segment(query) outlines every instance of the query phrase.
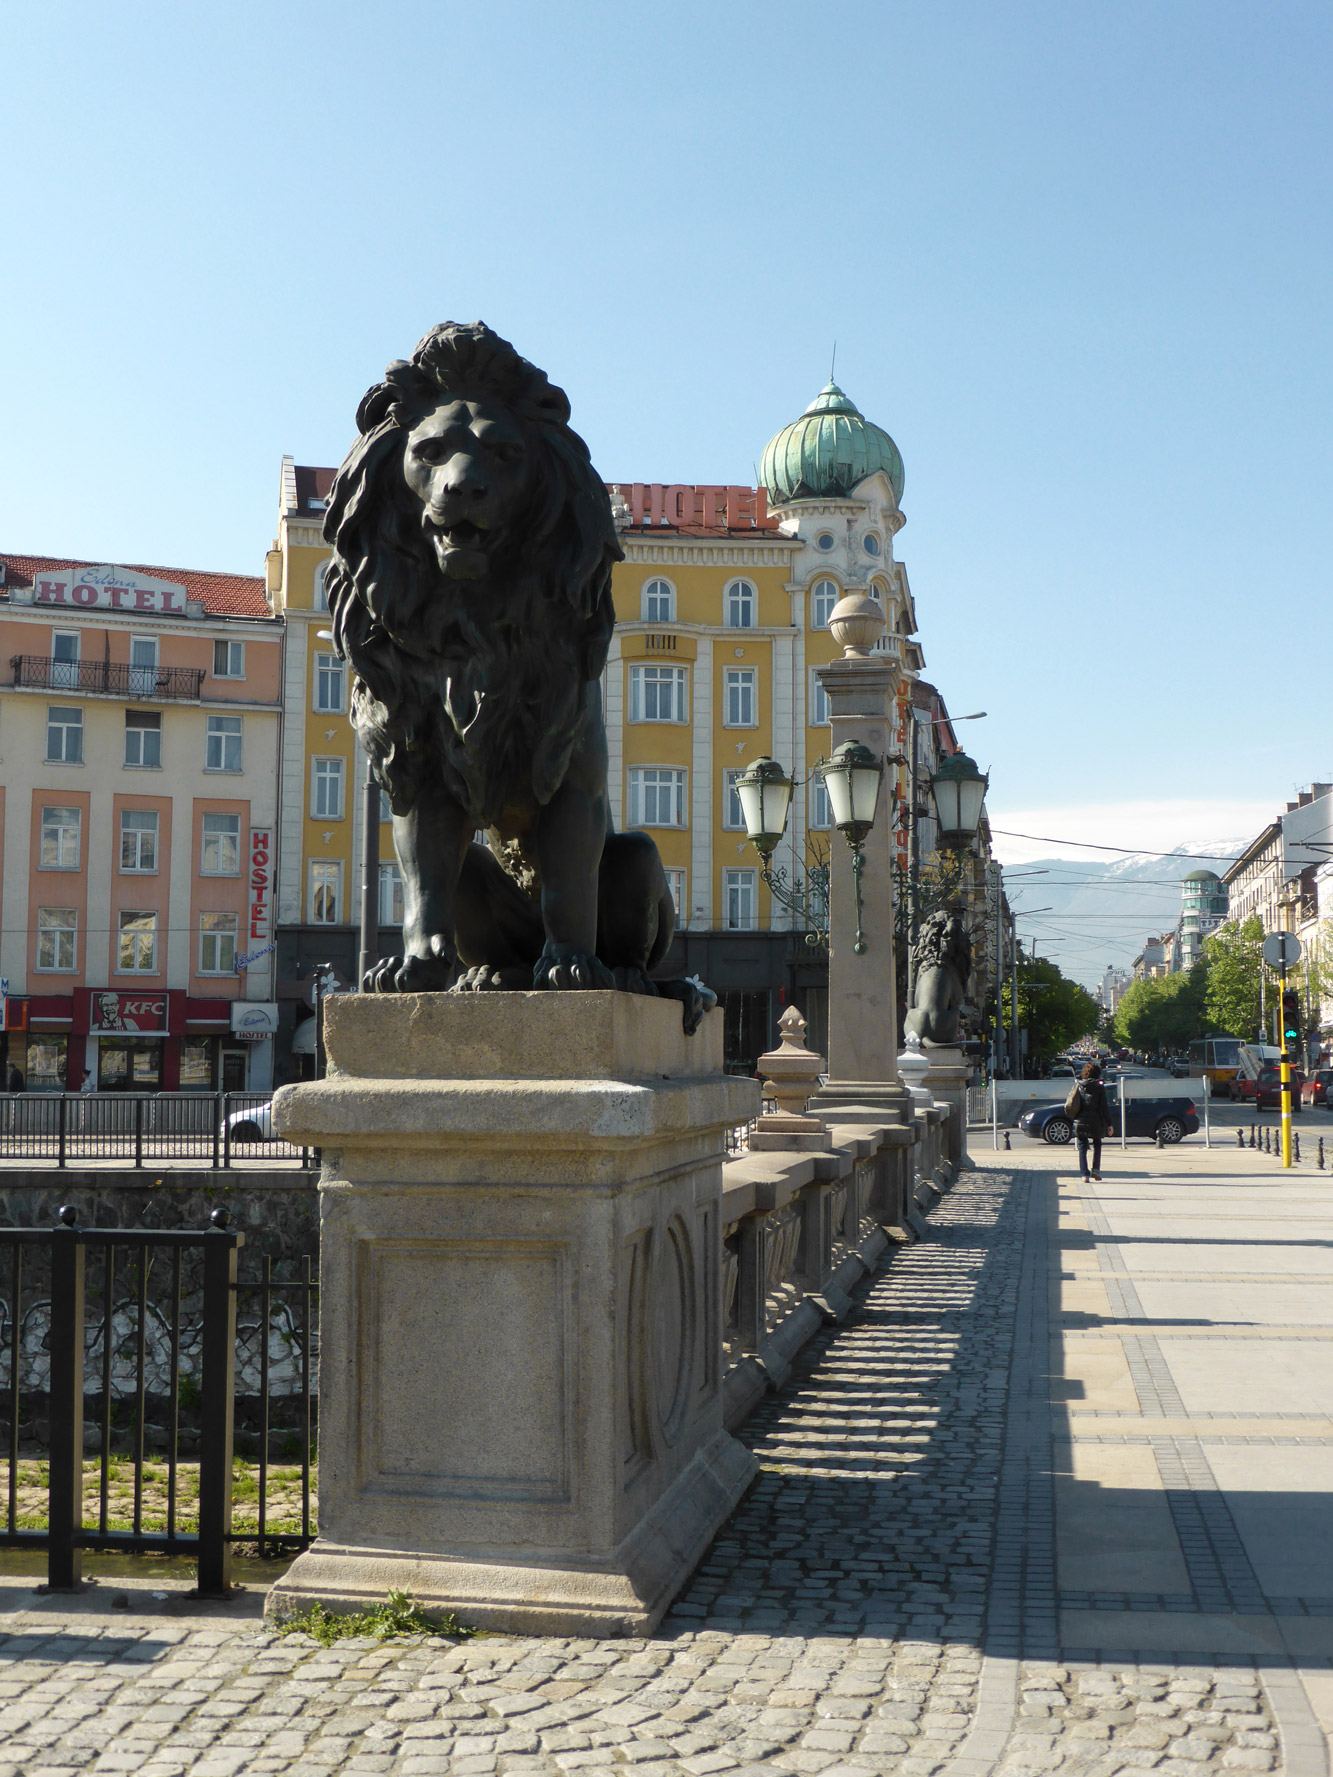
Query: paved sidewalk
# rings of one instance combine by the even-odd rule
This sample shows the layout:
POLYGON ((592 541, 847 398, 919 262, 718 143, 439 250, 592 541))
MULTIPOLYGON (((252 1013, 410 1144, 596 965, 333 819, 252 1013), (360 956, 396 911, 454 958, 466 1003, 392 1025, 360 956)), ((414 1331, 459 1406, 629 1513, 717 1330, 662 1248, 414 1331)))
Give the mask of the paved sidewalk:
POLYGON ((262 1629, 255 1596, 210 1611, 150 1589, 105 1583, 80 1600, 38 1599, 18 1584, 0 1588, 0 1777, 131 1771, 155 1777, 346 1772, 411 1777, 634 1771, 653 1777, 903 1772, 915 1777, 1037 1773, 1326 1771, 1321 1713, 1333 1718, 1333 1316, 1333 1181, 1308 1169, 1286 1178, 1260 1154, 1137 1146, 1111 1155, 1099 1186, 1047 1170, 1064 1156, 1030 1143, 996 1156, 973 1134, 978 1165, 932 1213, 930 1241, 895 1253, 850 1320, 813 1341, 793 1382, 744 1428, 763 1471, 656 1638, 636 1642, 485 1637, 457 1646, 429 1638, 329 1648, 262 1629))

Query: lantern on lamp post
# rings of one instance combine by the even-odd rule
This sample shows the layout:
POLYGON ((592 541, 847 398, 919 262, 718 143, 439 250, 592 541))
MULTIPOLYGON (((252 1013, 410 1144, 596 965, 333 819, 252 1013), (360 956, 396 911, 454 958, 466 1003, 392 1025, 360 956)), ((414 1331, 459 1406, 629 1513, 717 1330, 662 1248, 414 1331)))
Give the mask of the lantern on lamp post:
POLYGON ((861 956, 866 950, 862 921, 862 893, 861 880, 864 867, 863 844, 874 823, 882 786, 884 761, 861 742, 847 740, 836 748, 831 759, 814 767, 823 780, 828 797, 834 825, 842 832, 853 853, 852 865, 856 897, 856 927, 854 952, 861 956))
POLYGON ((976 837, 988 784, 988 774, 983 774, 968 755, 959 751, 947 757, 933 776, 930 785, 938 826, 938 842, 946 848, 965 849, 976 837))

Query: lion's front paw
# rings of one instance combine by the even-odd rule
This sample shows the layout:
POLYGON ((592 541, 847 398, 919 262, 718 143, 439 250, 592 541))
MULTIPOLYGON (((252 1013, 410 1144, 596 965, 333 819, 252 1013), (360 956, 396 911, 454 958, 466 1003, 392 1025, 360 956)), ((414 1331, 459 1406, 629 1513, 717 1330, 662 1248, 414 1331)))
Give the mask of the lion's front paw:
POLYGON ((386 993, 395 992, 403 993, 443 991, 448 987, 455 965, 452 959, 437 955, 424 957, 414 956, 393 956, 382 959, 367 972, 363 984, 365 991, 386 993))
POLYGON ((561 991, 591 989, 613 989, 616 985, 614 975, 598 958, 571 945, 548 942, 533 970, 532 985, 537 990, 549 989, 561 991))
POLYGON ((530 986, 529 971, 523 967, 498 968, 488 964, 469 967, 450 990, 455 993, 515 990, 524 990, 530 986))

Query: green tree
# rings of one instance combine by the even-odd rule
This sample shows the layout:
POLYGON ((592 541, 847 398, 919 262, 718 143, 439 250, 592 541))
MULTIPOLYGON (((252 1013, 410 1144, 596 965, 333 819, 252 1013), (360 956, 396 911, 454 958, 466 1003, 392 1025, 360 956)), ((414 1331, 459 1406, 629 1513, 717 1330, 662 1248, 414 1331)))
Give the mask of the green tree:
POLYGON ((1204 944, 1204 966, 1206 970, 1204 1010, 1210 1029, 1252 1041, 1260 1033, 1263 968, 1262 949, 1264 934, 1260 916, 1252 915, 1242 922, 1226 921, 1204 944))
POLYGON ((1135 981, 1122 998, 1116 1012, 1113 1029, 1117 1041, 1131 1048, 1149 1050, 1182 1048, 1199 1033, 1204 1008, 1206 967, 1201 963, 1189 972, 1135 981))
POLYGON ((1099 1007, 1091 994, 1079 984, 1065 977, 1057 965, 1046 959, 1021 960, 1018 979, 1018 1024, 1028 1030, 1028 1056, 1047 1056, 1096 1031, 1099 1018, 1099 1007))

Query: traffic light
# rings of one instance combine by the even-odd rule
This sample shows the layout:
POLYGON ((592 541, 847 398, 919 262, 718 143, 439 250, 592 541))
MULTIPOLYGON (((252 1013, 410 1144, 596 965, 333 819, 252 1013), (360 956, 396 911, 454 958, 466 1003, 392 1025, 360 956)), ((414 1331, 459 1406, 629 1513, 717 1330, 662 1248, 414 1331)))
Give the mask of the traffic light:
POLYGON ((1282 1025, 1283 1047, 1290 1054, 1294 1054, 1298 1051, 1301 1040, 1300 997, 1298 992, 1288 989, 1282 993, 1282 1025))

